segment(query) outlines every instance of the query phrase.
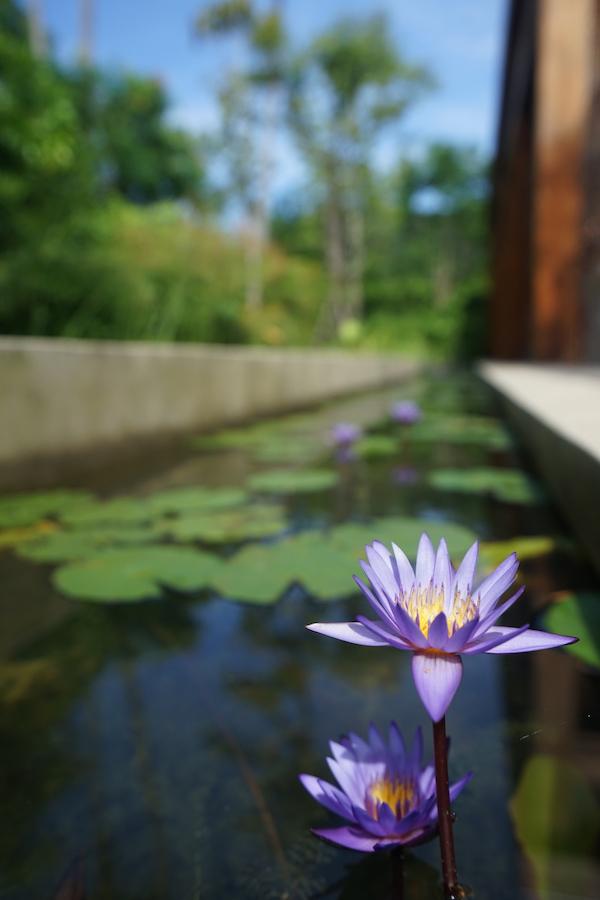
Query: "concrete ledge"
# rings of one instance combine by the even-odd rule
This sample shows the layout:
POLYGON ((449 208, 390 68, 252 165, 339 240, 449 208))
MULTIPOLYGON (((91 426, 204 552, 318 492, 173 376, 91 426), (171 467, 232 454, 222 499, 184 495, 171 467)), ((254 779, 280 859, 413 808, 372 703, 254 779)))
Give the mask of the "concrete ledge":
POLYGON ((499 363, 484 362, 479 365, 480 376, 500 394, 509 417, 565 517, 586 550, 592 562, 600 573, 600 367, 499 363))
POLYGON ((0 465, 112 445, 133 439, 164 435, 192 429, 205 430, 249 418, 301 408, 347 393, 375 387, 415 374, 419 365, 394 356, 369 355, 347 351, 118 342, 25 338, 0 338, 0 465))

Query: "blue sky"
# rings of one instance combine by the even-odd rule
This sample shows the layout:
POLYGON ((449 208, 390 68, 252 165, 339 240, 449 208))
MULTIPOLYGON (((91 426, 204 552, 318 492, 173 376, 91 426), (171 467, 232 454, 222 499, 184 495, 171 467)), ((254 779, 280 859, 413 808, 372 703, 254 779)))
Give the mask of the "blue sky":
MULTIPOLYGON (((397 155, 399 141, 404 152, 415 152, 430 140, 446 140, 474 145, 486 154, 492 153, 495 137, 507 0, 337 0, 282 0, 286 22, 294 43, 299 47, 342 15, 365 16, 380 11, 387 12, 394 37, 405 55, 413 61, 426 63, 437 79, 438 89, 417 105, 403 120, 401 133, 379 147, 379 159, 383 165, 392 151, 397 155)), ((217 45, 199 41, 192 36, 191 22, 200 9, 208 5, 204 0, 95 0, 94 61, 104 66, 117 66, 162 79, 172 101, 171 120, 196 131, 212 127, 216 120, 214 94, 222 69, 234 67, 244 49, 231 40, 217 45)), ((44 0, 45 21, 61 61, 68 62, 77 55, 79 0, 44 0)), ((288 146, 282 180, 289 182, 298 174, 288 146)))

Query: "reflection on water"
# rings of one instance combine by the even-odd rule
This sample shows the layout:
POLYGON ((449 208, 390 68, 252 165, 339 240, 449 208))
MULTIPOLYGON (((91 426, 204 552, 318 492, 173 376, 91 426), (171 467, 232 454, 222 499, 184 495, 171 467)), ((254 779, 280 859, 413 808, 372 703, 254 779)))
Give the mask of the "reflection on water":
MULTIPOLYGON (((293 585, 275 607, 244 606, 211 594, 131 606, 94 606, 65 601, 49 588, 49 567, 26 563, 5 552, 0 558, 4 586, 0 673, 0 770, 3 817, 0 826, 0 897, 15 900, 60 896, 110 900, 321 898, 434 898, 439 894, 436 844, 409 851, 402 860, 391 854, 366 859, 312 839, 308 828, 331 825, 330 815, 312 802, 296 780, 300 770, 323 774, 327 741, 351 728, 364 733, 371 719, 382 725, 394 717, 407 732, 426 720, 411 683, 409 655, 340 644, 306 633, 304 623, 318 619, 344 620, 365 608, 357 596, 321 605, 293 585)), ((600 769, 599 674, 563 651, 519 656, 475 656, 467 661, 463 683, 449 713, 452 772, 474 769, 476 778, 457 804, 457 851, 461 880, 486 900, 600 897, 598 862, 600 769)), ((439 492, 429 488, 423 475, 431 468, 517 464, 511 452, 454 443, 412 444, 408 433, 399 458, 343 463, 336 493, 290 498, 287 509, 294 529, 362 515, 407 514, 460 522, 487 538, 506 539, 516 535, 562 534, 559 519, 550 508, 501 503, 481 496, 439 492), (409 479, 397 475, 402 469, 416 473, 409 479)), ((178 449, 172 462, 144 466, 127 487, 132 494, 185 483, 239 484, 258 466, 243 449, 211 455, 178 449)), ((595 586, 593 577, 577 557, 554 554, 523 564, 528 600, 517 605, 506 624, 533 622, 554 590, 595 586)), ((427 410, 490 414, 490 400, 476 383, 447 380, 414 384, 412 392, 427 410)), ((316 412, 302 427, 326 435, 333 421, 348 420, 367 425, 385 417, 392 395, 388 390, 316 412)))

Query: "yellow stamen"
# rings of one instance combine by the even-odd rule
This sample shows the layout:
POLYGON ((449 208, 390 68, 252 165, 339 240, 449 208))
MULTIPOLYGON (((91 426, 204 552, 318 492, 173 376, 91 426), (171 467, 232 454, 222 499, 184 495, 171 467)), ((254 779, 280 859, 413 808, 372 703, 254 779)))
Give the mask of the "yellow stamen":
POLYGON ((457 591, 451 600, 450 609, 446 611, 445 595, 442 588, 431 585, 427 587, 414 586, 409 594, 403 594, 396 600, 417 624, 424 636, 428 638, 430 625, 440 613, 445 611, 447 620, 449 637, 459 628, 474 618, 478 611, 478 605, 475 599, 469 594, 463 595, 457 591))
POLYGON ((417 805, 418 797, 416 785, 411 780, 400 780, 385 776, 381 779, 376 781, 368 788, 365 800, 365 808, 373 818, 378 819, 381 804, 386 803, 391 809, 397 818, 403 818, 417 805))

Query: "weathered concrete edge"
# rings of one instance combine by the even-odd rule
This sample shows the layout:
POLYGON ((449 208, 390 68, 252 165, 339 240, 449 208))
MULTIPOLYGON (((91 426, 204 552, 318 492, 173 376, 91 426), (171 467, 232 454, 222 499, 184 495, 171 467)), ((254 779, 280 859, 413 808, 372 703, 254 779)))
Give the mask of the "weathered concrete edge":
POLYGON ((180 433, 194 429, 201 431, 261 416, 303 408, 345 394, 380 386, 416 374, 420 364, 394 356, 314 349, 278 349, 251 347, 111 342, 34 338, 0 338, 0 465, 24 463, 69 453, 114 446, 129 441, 180 433))
POLYGON ((600 574, 600 478, 600 464, 595 456, 571 438, 559 433, 554 423, 549 423, 527 403, 526 397, 519 398, 514 390, 509 392, 503 379, 498 377, 496 364, 484 362, 478 365, 478 372, 481 378, 494 389, 500 398, 509 420, 540 473, 557 505, 574 533, 580 541, 596 571, 600 574))

